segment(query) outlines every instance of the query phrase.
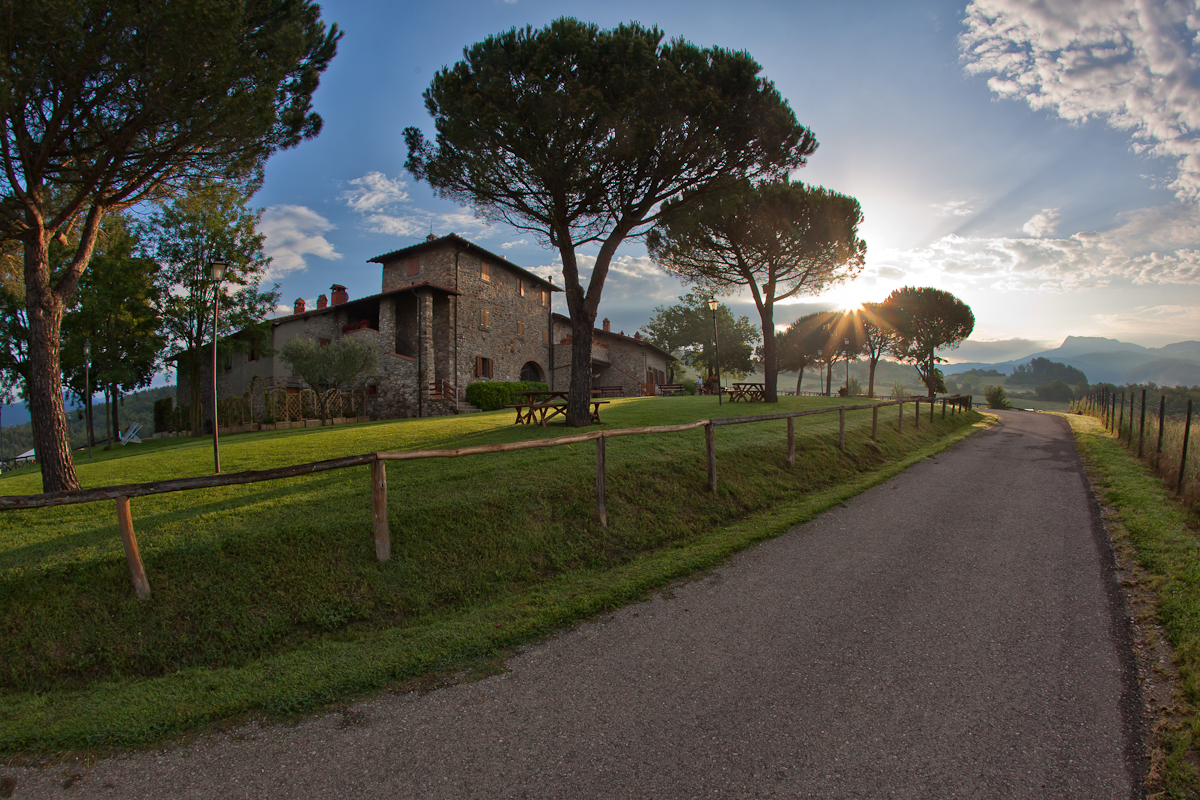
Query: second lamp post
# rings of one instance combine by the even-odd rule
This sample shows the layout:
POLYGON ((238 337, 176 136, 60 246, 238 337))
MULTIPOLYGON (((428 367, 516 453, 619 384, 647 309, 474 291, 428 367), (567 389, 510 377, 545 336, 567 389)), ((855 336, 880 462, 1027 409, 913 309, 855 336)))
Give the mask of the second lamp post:
POLYGON ((719 347, 717 317, 718 302, 715 298, 711 298, 708 303, 713 315, 714 337, 714 351, 716 366, 718 404, 722 405, 719 353, 719 347))
POLYGON ((217 346, 218 324, 218 310, 220 289, 227 266, 227 262, 218 258, 210 264, 214 295, 213 333, 212 374, 212 417, 214 456, 214 472, 220 474, 219 444, 218 439, 217 388, 217 346))

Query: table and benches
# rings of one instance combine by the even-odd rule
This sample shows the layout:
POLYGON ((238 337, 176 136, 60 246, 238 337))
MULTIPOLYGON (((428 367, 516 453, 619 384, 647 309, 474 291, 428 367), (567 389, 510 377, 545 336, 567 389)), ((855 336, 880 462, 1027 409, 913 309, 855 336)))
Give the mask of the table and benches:
MULTIPOLYGON (((527 398, 527 402, 510 405, 506 407, 515 410, 516 414, 515 424, 537 424, 545 428, 548 421, 557 416, 566 414, 568 391, 528 391, 518 393, 527 398)), ((601 423, 599 407, 611 401, 593 399, 589 400, 590 408, 590 418, 593 423, 601 423)))
POLYGON ((729 391, 730 395, 730 402, 735 402, 741 400, 746 402, 765 401, 765 383, 734 383, 729 391))

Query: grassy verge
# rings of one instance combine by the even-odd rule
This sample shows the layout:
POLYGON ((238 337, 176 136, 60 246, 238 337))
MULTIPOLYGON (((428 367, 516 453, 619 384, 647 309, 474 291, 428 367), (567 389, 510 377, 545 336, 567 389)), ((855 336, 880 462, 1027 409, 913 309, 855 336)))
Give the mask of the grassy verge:
POLYGON ((1197 517, 1170 494, 1161 480, 1143 464, 1107 431, 1099 420, 1088 416, 1068 415, 1076 441, 1101 503, 1110 510, 1110 531, 1118 551, 1128 548, 1141 571, 1136 583, 1150 593, 1157 617, 1173 650, 1180 684, 1172 706, 1164 710, 1155 730, 1156 746, 1151 768, 1151 790, 1166 798, 1200 798, 1200 774, 1196 769, 1200 740, 1200 546, 1196 534, 1197 517))
MULTIPOLYGON (((394 463, 387 467, 393 558, 382 566, 374 558, 366 467, 283 481, 136 499, 132 513, 154 597, 144 603, 134 599, 110 504, 0 514, 0 751, 38 752, 137 745, 248 715, 287 716, 500 655, 508 648, 632 600, 804 520, 969 434, 982 418, 973 412, 913 427, 911 406, 902 438, 895 430, 895 408, 881 414, 878 443, 869 440, 870 412, 849 413, 846 452, 837 449, 837 414, 798 421, 796 467, 787 469, 783 421, 718 428, 718 493, 708 493, 702 432, 617 439, 608 442, 608 529, 593 520, 595 446, 581 445, 463 459, 394 463)), ((232 436, 221 445, 227 471, 268 467, 375 450, 490 443, 562 434, 566 429, 513 427, 509 412, 232 436)), ((78 467, 82 483, 94 486, 204 473, 210 466, 210 443, 173 439, 110 453, 78 467)), ((761 413, 763 407, 715 407, 710 397, 615 400, 605 413, 605 428, 677 423, 717 415, 761 413)), ((0 479, 0 493, 36 493, 36 475, 0 479)), ((784 398, 779 411, 838 404, 823 398, 784 398)))

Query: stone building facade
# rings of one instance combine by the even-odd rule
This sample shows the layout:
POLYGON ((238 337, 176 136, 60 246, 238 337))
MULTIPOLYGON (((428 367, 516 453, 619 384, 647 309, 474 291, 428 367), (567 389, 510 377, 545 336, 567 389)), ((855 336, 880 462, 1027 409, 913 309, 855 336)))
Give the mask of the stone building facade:
MULTIPOLYGON (((592 360, 592 387, 620 386, 624 396, 655 395, 657 385, 666 383, 667 367, 674 356, 643 339, 639 333, 627 337, 623 332, 612 332, 609 319, 603 319, 602 328, 593 329, 592 360)), ((571 344, 572 330, 570 318, 559 314, 553 314, 553 339, 557 345, 554 360, 552 388, 565 390, 569 387, 572 355, 571 344)))
MULTIPOLYGON (((370 259, 382 267, 382 292, 351 301, 345 286, 331 286, 332 303, 322 294, 315 309, 307 309, 303 300, 296 300, 293 314, 272 320, 269 350, 236 354, 219 367, 218 396, 243 395, 257 375, 266 387, 299 391, 305 383, 277 353, 290 340, 300 335, 326 344, 346 335, 370 343, 377 352, 377 373, 367 379, 367 411, 375 419, 451 414, 468 383, 474 380, 548 380, 552 363, 551 292, 560 291, 555 285, 452 233, 370 259)), ((176 402, 191 403, 189 379, 179 375, 176 402)), ((210 370, 203 370, 201 397, 211 397, 210 370)))

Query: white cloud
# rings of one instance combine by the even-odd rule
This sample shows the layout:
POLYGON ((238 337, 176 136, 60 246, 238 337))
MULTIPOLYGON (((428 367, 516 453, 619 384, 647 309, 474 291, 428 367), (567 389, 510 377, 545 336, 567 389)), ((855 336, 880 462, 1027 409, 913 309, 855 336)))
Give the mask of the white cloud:
POLYGON ((1050 109, 1065 119, 1080 122, 1096 117, 1117 129, 1131 131, 1136 150, 1175 159, 1177 175, 1171 186, 1181 200, 1200 199, 1200 51, 1200 18, 1194 4, 1177 0, 1044 0, 1035 4, 1024 0, 974 0, 965 9, 967 30, 960 39, 968 72, 993 75, 987 85, 1001 97, 1023 99, 1034 109, 1050 109))
POLYGON ((521 237, 521 239, 514 241, 505 242, 501 244, 501 249, 509 249, 513 247, 529 244, 527 240, 521 237))
POLYGON ((1058 209, 1047 208, 1035 215, 1023 225, 1022 230, 1034 238, 1041 238, 1053 232, 1061 218, 1058 209))
POLYGON ((330 260, 337 260, 343 257, 323 235, 336 227, 331 222, 321 215, 304 206, 280 205, 266 208, 256 230, 265 236, 264 251, 272 260, 265 274, 266 280, 277 279, 294 272, 304 272, 307 268, 306 256, 310 255, 330 260))
POLYGON ((398 179, 393 179, 378 171, 373 171, 359 178, 350 180, 349 183, 353 188, 344 192, 340 196, 351 209, 361 214, 366 215, 403 203, 408 199, 405 182, 398 179))
POLYGON ((492 230, 488 223, 478 217, 468 207, 447 213, 434 213, 412 207, 405 182, 397 178, 391 178, 380 172, 374 171, 348 182, 351 188, 338 195, 346 205, 361 216, 363 228, 371 232, 406 238, 422 237, 432 232, 438 235, 454 232, 474 236, 489 236, 492 230))
POLYGON ((940 204, 930 204, 936 216, 944 217, 948 216, 963 217, 968 216, 974 212, 974 209, 968 205, 968 200, 958 200, 940 204))

